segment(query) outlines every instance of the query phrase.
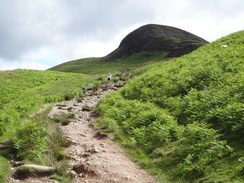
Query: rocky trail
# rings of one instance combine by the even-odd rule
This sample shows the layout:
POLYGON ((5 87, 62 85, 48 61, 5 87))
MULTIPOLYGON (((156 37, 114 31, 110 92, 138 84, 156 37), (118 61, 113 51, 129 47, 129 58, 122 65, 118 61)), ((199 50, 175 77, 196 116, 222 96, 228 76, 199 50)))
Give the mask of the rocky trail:
MULTIPOLYGON (((101 89, 97 92, 97 95, 88 94, 80 103, 75 99, 57 104, 53 105, 53 109, 49 115, 52 116, 64 113, 67 113, 68 110, 76 114, 75 118, 66 126, 61 126, 62 131, 71 143, 71 145, 66 149, 66 153, 72 157, 69 162, 69 165, 75 177, 72 182, 75 183, 158 183, 155 178, 150 175, 130 160, 122 149, 113 143, 111 138, 105 135, 101 135, 98 130, 93 127, 91 123, 96 120, 96 117, 91 110, 85 110, 88 108, 95 108, 101 98, 103 98, 108 93, 118 89, 112 85, 109 89, 105 90, 101 89)), ((54 183, 59 182, 45 177, 28 177, 22 182, 45 183, 54 183)))

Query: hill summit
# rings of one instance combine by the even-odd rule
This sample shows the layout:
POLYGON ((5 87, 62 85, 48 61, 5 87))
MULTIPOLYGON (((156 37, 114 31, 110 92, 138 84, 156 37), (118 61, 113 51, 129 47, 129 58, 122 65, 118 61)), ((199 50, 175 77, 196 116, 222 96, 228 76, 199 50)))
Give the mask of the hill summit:
POLYGON ((105 57, 91 58, 86 58, 69 61, 58 65, 51 68, 48 70, 53 70, 67 72, 77 72, 87 74, 96 73, 103 73, 121 71, 131 69, 147 62, 162 60, 166 58, 180 57, 181 56, 187 54, 204 45, 209 42, 193 34, 183 30, 169 26, 153 24, 149 24, 140 27, 127 35, 120 43, 119 47, 105 57))
POLYGON ((168 52, 167 58, 174 57, 178 57, 188 53, 209 42, 193 34, 183 30, 173 27, 164 25, 150 24, 142 26, 127 35, 121 42, 118 48, 108 55, 108 60, 112 60, 120 58, 125 56, 129 56, 139 52, 168 52))

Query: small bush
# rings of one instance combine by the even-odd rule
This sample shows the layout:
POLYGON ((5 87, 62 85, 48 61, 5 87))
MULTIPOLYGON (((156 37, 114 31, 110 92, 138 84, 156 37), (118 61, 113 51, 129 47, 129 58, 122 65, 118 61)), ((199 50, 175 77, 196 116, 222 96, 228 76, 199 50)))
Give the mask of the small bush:
POLYGON ((67 100, 65 101, 70 100, 74 98, 74 94, 70 91, 66 92, 64 94, 64 100, 67 100))
POLYGON ((63 125, 68 125, 70 123, 70 119, 74 119, 75 118, 75 114, 73 113, 62 113, 62 114, 54 116, 53 119, 56 123, 61 123, 63 125))
POLYGON ((83 98, 83 96, 77 96, 76 99, 77 102, 82 102, 83 98))
POLYGON ((24 157, 30 160, 34 160, 34 161, 38 162, 42 161, 42 155, 48 151, 48 150, 45 146, 45 141, 47 137, 48 131, 42 124, 38 124, 32 121, 27 120, 25 121, 21 121, 17 127, 15 131, 15 135, 13 141, 14 148, 17 150, 20 157, 24 157))
POLYGON ((68 113, 68 118, 73 119, 75 118, 76 114, 74 113, 68 113))
POLYGON ((54 124, 50 123, 49 125, 50 131, 49 131, 47 140, 46 140, 49 151, 46 155, 45 159, 45 163, 50 165, 51 166, 57 162, 55 161, 59 161, 67 159, 70 156, 66 155, 63 151, 63 148, 67 147, 70 145, 67 139, 63 134, 60 128, 58 127, 54 124))
POLYGON ((99 87, 99 84, 97 83, 95 83, 92 89, 94 93, 95 92, 98 91, 99 87))

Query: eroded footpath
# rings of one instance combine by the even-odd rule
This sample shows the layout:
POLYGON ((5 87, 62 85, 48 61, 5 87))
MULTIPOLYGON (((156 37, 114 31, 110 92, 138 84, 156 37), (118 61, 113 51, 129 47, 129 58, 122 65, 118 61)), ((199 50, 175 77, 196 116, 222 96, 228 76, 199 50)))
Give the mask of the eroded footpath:
MULTIPOLYGON (((49 115, 52 117, 69 111, 75 114, 75 118, 66 126, 61 126, 62 131, 71 143, 71 146, 66 149, 66 153, 72 157, 69 162, 71 169, 75 175, 73 182, 76 183, 148 183, 158 183, 155 178, 142 169, 130 160, 122 149, 114 144, 108 136, 99 134, 101 133, 90 124, 97 119, 91 110, 85 110, 85 108, 95 108, 99 101, 108 93, 118 89, 113 86, 108 89, 100 89, 96 95, 87 95, 80 103, 75 99, 57 104, 53 105, 53 109, 49 115)), ((46 182, 53 183, 58 181, 48 179, 44 177, 37 179, 32 178, 24 180, 26 182, 46 182)))

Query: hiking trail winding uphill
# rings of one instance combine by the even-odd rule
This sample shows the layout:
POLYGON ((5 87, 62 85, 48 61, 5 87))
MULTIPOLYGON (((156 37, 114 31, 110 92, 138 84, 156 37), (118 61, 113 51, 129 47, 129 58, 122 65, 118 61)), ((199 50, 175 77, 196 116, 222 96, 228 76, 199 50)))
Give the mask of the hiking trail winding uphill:
MULTIPOLYGON (((108 93, 114 90, 118 90, 114 86, 107 90, 99 90, 97 95, 88 95, 80 102, 78 102, 74 99, 70 101, 66 101, 59 104, 54 104, 52 110, 49 115, 50 117, 66 112, 71 109, 71 112, 75 113, 76 117, 66 126, 61 126, 62 131, 71 143, 71 145, 66 149, 66 153, 72 157, 69 162, 72 172, 76 175, 72 183, 145 183, 158 183, 155 178, 150 175, 130 160, 122 149, 113 143, 110 137, 105 135, 101 135, 98 130, 94 128, 91 124, 96 118, 92 111, 82 109, 84 106, 88 106, 92 108, 95 108, 101 98, 102 98, 108 93)), ((38 178, 30 177, 25 180, 25 182, 34 182, 55 183, 58 181, 51 180, 46 177, 38 178)))

